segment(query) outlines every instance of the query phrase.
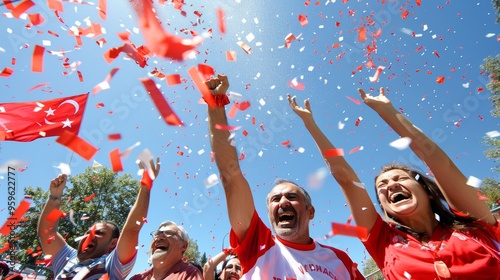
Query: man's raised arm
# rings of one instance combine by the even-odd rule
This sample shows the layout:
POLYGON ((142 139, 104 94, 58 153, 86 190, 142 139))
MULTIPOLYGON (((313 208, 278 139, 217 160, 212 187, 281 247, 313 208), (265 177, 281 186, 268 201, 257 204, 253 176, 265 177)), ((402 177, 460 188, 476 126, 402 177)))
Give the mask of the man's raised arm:
MULTIPOLYGON (((208 114, 210 133, 211 146, 225 192, 228 210, 228 214, 232 229, 240 241, 243 240, 251 222, 255 208, 250 187, 243 175, 240 168, 236 148, 230 144, 230 136, 225 109, 223 104, 217 104, 214 108, 208 107, 208 114)), ((229 87, 228 77, 220 74, 218 76, 205 82, 217 101, 226 97, 226 93, 229 87)))
POLYGON ((143 165, 140 167, 144 169, 142 180, 141 179, 140 188, 135 203, 130 211, 119 238, 116 251, 118 258, 122 264, 127 264, 133 259, 137 251, 139 233, 144 223, 144 219, 147 216, 150 199, 150 194, 153 182, 160 170, 160 163, 158 157, 155 164, 151 159, 150 164, 154 174, 154 178, 149 177, 147 169, 143 165))
POLYGON ((37 230, 40 240, 43 252, 46 255, 54 256, 65 246, 66 242, 62 236, 57 232, 59 219, 54 222, 47 220, 47 217, 52 211, 60 209, 62 196, 67 179, 67 175, 61 174, 52 180, 50 184, 49 191, 50 195, 39 217, 37 230))

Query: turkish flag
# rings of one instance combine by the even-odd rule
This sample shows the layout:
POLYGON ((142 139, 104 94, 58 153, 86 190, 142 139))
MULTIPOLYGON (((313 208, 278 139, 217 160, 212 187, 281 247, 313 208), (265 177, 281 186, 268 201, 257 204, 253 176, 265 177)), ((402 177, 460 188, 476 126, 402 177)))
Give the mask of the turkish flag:
POLYGON ((59 136, 66 130, 75 134, 77 134, 79 130, 88 96, 88 93, 85 94, 42 101, 10 103, 0 103, 0 141, 4 140, 25 142, 32 141, 38 138, 44 137, 59 136))

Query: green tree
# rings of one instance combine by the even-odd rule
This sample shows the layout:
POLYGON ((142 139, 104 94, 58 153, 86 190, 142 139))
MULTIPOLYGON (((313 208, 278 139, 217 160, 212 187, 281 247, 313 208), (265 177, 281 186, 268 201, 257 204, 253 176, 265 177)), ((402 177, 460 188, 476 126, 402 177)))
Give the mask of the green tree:
POLYGON ((188 259, 188 261, 192 261, 198 263, 200 263, 200 253, 198 248, 197 241, 190 238, 188 247, 186 250, 185 255, 188 259))
POLYGON ((492 0, 493 7, 496 9, 497 19, 496 17, 496 22, 499 23, 500 23, 500 0, 492 0))
MULTIPOLYGON (((493 108, 491 112, 492 116, 496 117, 500 117, 500 54, 495 57, 488 57, 484 60, 485 64, 481 65, 481 68, 490 79, 490 80, 486 87, 491 93, 490 100, 492 102, 493 108)), ((500 204, 500 183, 493 178, 486 178, 483 182, 483 186, 481 189, 481 193, 490 198, 486 201, 491 208, 492 209, 496 207, 500 204)), ((490 148, 484 152, 487 158, 491 159, 498 163, 500 159, 500 139, 487 136, 485 135, 483 143, 490 148)), ((498 165, 494 169, 495 173, 500 171, 500 166, 498 165)), ((498 11, 500 0, 496 0, 497 13, 498 11)))
MULTIPOLYGON (((66 240, 70 246, 77 247, 76 238, 84 234, 93 223, 102 220, 113 221, 121 228, 125 222, 130 209, 135 201, 139 186, 139 181, 135 179, 129 174, 125 173, 119 175, 108 168, 102 167, 96 170, 89 166, 83 173, 69 177, 70 184, 66 188, 63 193, 61 210, 66 214, 66 218, 61 218, 59 222, 58 231, 66 240)), ((47 199, 49 193, 39 186, 35 188, 28 185, 25 189, 25 195, 30 196, 33 202, 29 210, 15 230, 16 236, 18 237, 15 258, 21 262, 30 264, 39 263, 43 259, 39 239, 37 235, 37 224, 39 216, 47 199)), ((45 182, 48 186, 51 182, 45 182)))
POLYGON ((382 273, 373 259, 374 258, 369 258, 364 262, 363 269, 363 273, 367 280, 383 280, 386 278, 384 278, 382 273))
POLYGON ((200 260, 200 264, 203 266, 207 261, 208 260, 206 254, 206 252, 204 252, 200 260))

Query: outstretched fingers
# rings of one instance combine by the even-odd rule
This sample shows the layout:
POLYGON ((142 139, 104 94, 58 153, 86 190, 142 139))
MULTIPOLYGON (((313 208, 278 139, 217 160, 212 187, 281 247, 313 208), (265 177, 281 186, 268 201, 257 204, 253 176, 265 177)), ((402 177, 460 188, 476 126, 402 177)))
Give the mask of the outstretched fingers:
POLYGON ((358 91, 360 95, 360 97, 361 97, 363 101, 367 98, 367 94, 365 93, 363 89, 359 88, 358 87, 358 91))
POLYGON ((304 106, 308 111, 312 112, 309 99, 305 99, 304 102, 304 106))
POLYGON ((293 97, 289 94, 287 94, 287 99, 289 104, 292 109, 294 109, 297 105, 298 107, 296 100, 296 96, 293 96, 293 97))
POLYGON ((385 96, 385 92, 383 87, 380 87, 379 92, 380 96, 385 96))
POLYGON ((150 164, 152 168, 153 172, 155 176, 155 179, 159 173, 160 169, 160 161, 158 156, 156 159, 156 165, 153 160, 153 159, 150 160, 150 164))

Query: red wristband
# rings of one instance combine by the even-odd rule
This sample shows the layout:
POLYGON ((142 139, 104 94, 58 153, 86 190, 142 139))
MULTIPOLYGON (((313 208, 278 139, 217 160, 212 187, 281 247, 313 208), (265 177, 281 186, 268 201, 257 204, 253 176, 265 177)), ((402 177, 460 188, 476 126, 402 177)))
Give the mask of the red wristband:
POLYGON ((153 182, 149 175, 147 170, 144 170, 141 180, 140 184, 148 187, 148 189, 151 189, 153 184, 153 182))
MULTIPOLYGON (((214 94, 212 95, 213 97, 215 102, 218 107, 223 107, 228 104, 230 103, 228 96, 225 94, 214 94)), ((206 100, 205 101, 206 103, 206 100)))
POLYGON ((224 248, 223 250, 222 248, 223 253, 227 255, 232 255, 234 254, 234 250, 231 248, 224 248))

